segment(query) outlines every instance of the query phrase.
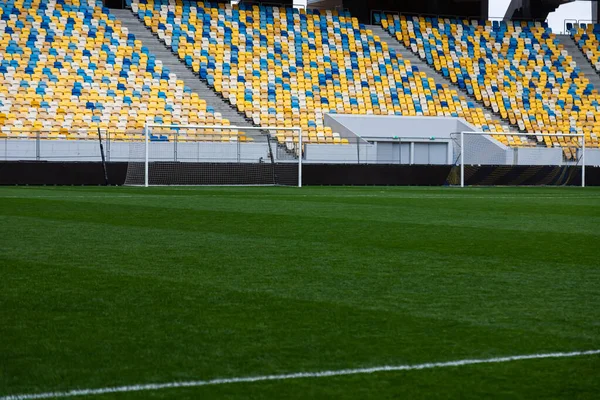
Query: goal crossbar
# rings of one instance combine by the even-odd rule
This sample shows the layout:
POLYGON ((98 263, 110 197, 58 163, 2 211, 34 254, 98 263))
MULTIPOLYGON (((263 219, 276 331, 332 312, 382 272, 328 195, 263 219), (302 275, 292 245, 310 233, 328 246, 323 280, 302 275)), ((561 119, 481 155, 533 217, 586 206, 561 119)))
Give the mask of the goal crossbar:
MULTIPOLYGON (((585 134, 572 134, 550 133, 524 132, 495 132, 473 131, 462 131, 457 132, 460 136, 460 186, 465 187, 465 175, 464 170, 465 162, 464 158, 465 154, 464 141, 465 136, 504 136, 508 137, 512 136, 523 137, 539 137, 580 138, 581 152, 580 164, 581 166, 581 186, 585 187, 585 134)), ((519 148, 517 145, 515 148, 519 148)))

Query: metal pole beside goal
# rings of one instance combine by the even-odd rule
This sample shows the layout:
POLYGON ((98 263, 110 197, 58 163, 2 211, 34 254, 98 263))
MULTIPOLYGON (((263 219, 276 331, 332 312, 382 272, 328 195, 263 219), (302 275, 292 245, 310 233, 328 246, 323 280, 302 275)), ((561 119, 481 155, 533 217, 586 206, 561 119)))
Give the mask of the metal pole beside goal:
POLYGON ((581 163, 581 187, 585 187, 585 136, 581 135, 581 163))
POLYGON ((299 158, 298 163, 298 187, 301 188, 302 186, 302 169, 303 149, 303 139, 301 129, 298 134, 299 138, 298 140, 299 144, 299 148, 298 155, 299 158))
POLYGON ((149 131, 150 127, 147 123, 144 129, 145 151, 144 172, 144 186, 147 187, 149 186, 149 131))
POLYGON ((460 160, 461 158, 460 165, 460 181, 461 187, 464 187, 464 152, 465 154, 464 147, 464 132, 460 132, 460 143, 461 155, 460 160))

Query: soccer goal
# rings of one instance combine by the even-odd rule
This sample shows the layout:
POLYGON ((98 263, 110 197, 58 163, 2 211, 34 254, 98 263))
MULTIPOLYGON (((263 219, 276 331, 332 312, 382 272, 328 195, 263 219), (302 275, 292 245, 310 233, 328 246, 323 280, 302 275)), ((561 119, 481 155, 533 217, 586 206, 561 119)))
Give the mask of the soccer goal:
POLYGON ((141 140, 129 144, 129 159, 125 184, 141 186, 175 185, 269 185, 302 186, 302 172, 303 144, 301 128, 277 127, 254 127, 199 125, 180 125, 146 124, 141 140))
POLYGON ((585 186, 585 136, 581 134, 508 133, 472 132, 460 132, 452 135, 455 165, 459 167, 454 176, 458 175, 454 182, 462 187, 469 185, 578 185, 585 186))

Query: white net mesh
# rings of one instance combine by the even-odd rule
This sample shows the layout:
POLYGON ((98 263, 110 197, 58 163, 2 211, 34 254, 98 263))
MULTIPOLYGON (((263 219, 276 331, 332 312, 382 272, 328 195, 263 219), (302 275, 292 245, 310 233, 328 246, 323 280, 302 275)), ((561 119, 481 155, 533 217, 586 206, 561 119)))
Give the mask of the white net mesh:
POLYGON ((300 152, 297 138, 300 131, 283 128, 265 129, 261 128, 213 127, 159 127, 149 129, 148 141, 142 141, 130 146, 129 164, 125 184, 130 185, 171 185, 297 185, 300 152), (284 139, 278 141, 278 135, 284 139), (146 164, 146 151, 148 160, 146 164))
POLYGON ((462 166, 464 184, 495 185, 557 185, 578 184, 582 182, 584 146, 584 137, 580 135, 562 135, 513 133, 509 134, 465 132, 462 136, 458 133, 452 136, 455 165, 462 166))

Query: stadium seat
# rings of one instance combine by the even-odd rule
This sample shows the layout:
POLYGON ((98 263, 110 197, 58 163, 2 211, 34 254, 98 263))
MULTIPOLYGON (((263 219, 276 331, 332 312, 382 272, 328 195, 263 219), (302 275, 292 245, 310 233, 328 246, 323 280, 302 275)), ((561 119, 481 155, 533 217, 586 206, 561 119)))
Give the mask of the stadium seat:
POLYGON ((591 24, 586 26, 588 28, 573 27, 569 30, 573 39, 577 44, 587 58, 597 71, 600 71, 600 25, 596 24, 591 24))
MULTIPOLYGON (((324 121, 324 114, 456 116, 481 125, 483 130, 502 131, 503 127, 481 108, 463 98, 447 85, 437 86, 433 80, 398 54, 346 12, 315 10, 301 10, 290 8, 241 3, 237 6, 220 3, 198 2, 176 2, 172 0, 132 0, 132 8, 143 22, 188 66, 240 111, 259 125, 301 126, 311 143, 347 143, 336 134, 327 130, 324 121)), ((277 139, 284 144, 287 138, 280 134, 277 139)))
POLYGON ((0 3, 0 117, 3 135, 18 137, 38 132, 45 138, 81 139, 101 128, 110 129, 113 137, 125 139, 141 132, 146 122, 160 122, 178 124, 229 123, 218 114, 208 110, 204 102, 177 80, 147 48, 102 6, 102 1, 86 0, 8 0, 0 3))
MULTIPOLYGON (((402 43, 444 76, 522 132, 541 133, 586 134, 586 144, 597 146, 597 141, 591 141, 591 133, 600 121, 600 111, 598 91, 585 76, 546 24, 537 22, 479 21, 386 15, 381 17, 382 25, 402 43)), ((579 29, 574 38, 582 44, 591 39, 579 29)), ((561 140, 537 143, 551 146, 560 145, 561 140)), ((519 145, 535 144, 531 143, 515 142, 519 145)), ((595 47, 592 40, 587 46, 595 47)), ((593 60, 594 51, 590 51, 590 56, 593 60)))

